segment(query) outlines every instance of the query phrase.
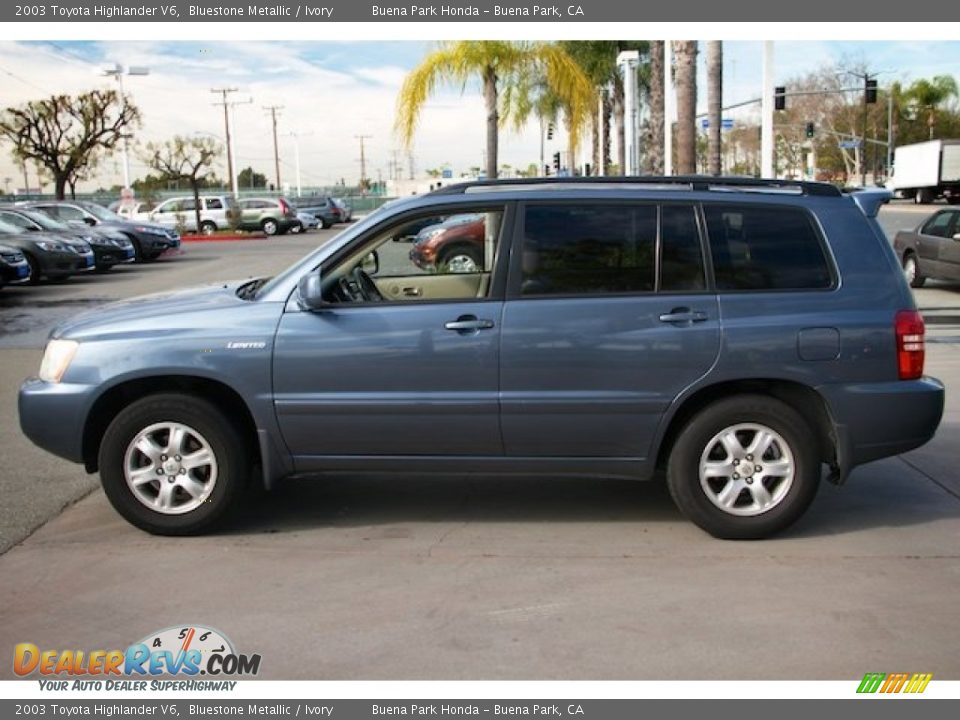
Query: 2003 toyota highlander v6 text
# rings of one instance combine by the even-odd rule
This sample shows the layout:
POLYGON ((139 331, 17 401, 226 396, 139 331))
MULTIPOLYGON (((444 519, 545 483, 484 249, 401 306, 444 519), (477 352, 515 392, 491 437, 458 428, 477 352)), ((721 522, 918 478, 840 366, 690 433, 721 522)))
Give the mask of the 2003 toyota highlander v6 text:
POLYGON ((691 520, 718 538, 757 538, 785 529, 808 508, 823 474, 838 484, 859 464, 914 449, 933 437, 943 410, 944 386, 923 374, 924 326, 894 254, 875 220, 886 191, 846 194, 824 184, 733 179, 667 178, 473 183, 390 203, 276 277, 139 298, 102 307, 64 323, 52 333, 38 376, 22 385, 19 402, 22 429, 37 445, 100 473, 108 499, 129 522, 156 534, 205 532, 227 516, 249 480, 270 486, 285 476, 335 471, 498 472, 650 478, 663 468, 673 499, 691 520), (447 220, 472 217, 483 224, 482 252, 470 272, 413 265, 398 238, 427 217, 447 220))

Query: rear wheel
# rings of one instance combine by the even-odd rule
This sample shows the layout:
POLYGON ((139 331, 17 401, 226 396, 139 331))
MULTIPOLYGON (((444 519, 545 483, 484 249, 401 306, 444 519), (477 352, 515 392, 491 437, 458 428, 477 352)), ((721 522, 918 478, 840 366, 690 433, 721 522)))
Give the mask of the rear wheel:
POLYGON ((278 223, 273 219, 269 218, 262 221, 261 226, 262 230, 266 235, 271 236, 278 234, 279 227, 278 223))
POLYGON ((200 225, 200 230, 201 234, 208 236, 213 234, 217 231, 217 227, 215 223, 211 221, 203 221, 200 225))
POLYGON ((920 288, 925 284, 926 278, 920 272, 918 262, 915 254, 911 252, 905 255, 903 262, 903 268, 904 274, 911 288, 920 288))
POLYGON ((934 194, 932 190, 928 188, 922 188, 917 191, 915 198, 915 202, 918 204, 931 204, 934 200, 934 194))
POLYGON ((760 539, 784 530, 800 517, 812 501, 819 485, 820 469, 816 445, 810 427, 792 407, 768 396, 746 395, 720 400, 698 412, 681 432, 673 447, 668 461, 667 480, 671 495, 682 512, 698 526, 715 537, 726 539, 760 539))
POLYGON ((304 228, 302 224, 298 221, 289 227, 289 232, 292 234, 298 234, 302 232, 304 228))
POLYGON ((132 524, 148 532, 163 535, 190 535, 210 531, 227 519, 238 503, 250 472, 251 463, 240 433, 228 417, 207 401, 182 394, 164 393, 141 398, 122 410, 111 423, 104 435, 99 455, 100 474, 105 493, 116 510, 132 524))

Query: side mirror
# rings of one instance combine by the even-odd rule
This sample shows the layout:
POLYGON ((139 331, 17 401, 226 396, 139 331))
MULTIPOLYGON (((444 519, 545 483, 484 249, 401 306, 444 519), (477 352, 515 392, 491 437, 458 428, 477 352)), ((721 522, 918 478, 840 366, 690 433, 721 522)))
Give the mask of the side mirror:
POLYGON ((375 275, 379 270, 379 257, 377 251, 373 250, 366 256, 362 259, 360 266, 363 272, 369 275, 375 275))
POLYGON ((324 304, 322 293, 321 274, 318 268, 301 277, 298 283, 298 292, 299 296, 298 301, 301 308, 308 311, 315 311, 321 309, 324 304))

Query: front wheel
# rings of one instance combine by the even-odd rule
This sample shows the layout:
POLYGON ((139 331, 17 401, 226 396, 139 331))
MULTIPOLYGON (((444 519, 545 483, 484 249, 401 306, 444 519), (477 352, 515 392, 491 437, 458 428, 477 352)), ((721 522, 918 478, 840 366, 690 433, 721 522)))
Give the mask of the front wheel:
POLYGON ((903 268, 904 274, 911 288, 920 288, 925 284, 926 278, 920 272, 916 256, 911 252, 904 257, 903 264, 903 268))
POLYGON ((481 268, 482 264, 479 252, 472 248, 462 247, 448 251, 440 260, 438 264, 439 268, 445 273, 464 274, 473 274, 481 272, 481 268))
POLYGON ((241 434, 227 416, 208 401, 181 394, 165 393, 145 397, 129 405, 114 418, 104 435, 99 455, 100 474, 104 490, 113 507, 127 520, 140 529, 159 535, 192 535, 209 531, 224 521, 236 507, 250 471, 250 463, 241 434))
POLYGON ((202 235, 208 236, 213 235, 217 230, 216 224, 211 221, 203 221, 200 225, 200 231, 202 235))
POLYGON ((269 236, 272 236, 277 234, 279 230, 279 225, 275 220, 271 219, 267 219, 262 222, 261 227, 264 233, 269 236))
POLYGON ((301 233, 304 229, 302 223, 298 222, 292 225, 289 229, 290 234, 297 234, 301 233))
POLYGON ((39 261, 34 257, 28 253, 24 253, 24 256, 27 261, 29 268, 29 272, 27 282, 30 285, 36 285, 40 283, 42 276, 39 261))
POLYGON ((698 526, 715 537, 725 539, 759 539, 780 532, 795 522, 812 502, 819 484, 820 464, 811 428, 793 408, 778 400, 761 395, 745 395, 720 400, 697 413, 678 436, 668 460, 667 481, 671 495, 682 512, 698 526))

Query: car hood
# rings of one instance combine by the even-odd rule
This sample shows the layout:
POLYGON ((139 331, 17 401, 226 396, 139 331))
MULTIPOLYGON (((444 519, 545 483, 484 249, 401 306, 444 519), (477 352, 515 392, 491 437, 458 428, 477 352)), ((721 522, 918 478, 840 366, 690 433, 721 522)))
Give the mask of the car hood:
POLYGON ((129 221, 101 221, 96 227, 104 231, 120 231, 125 230, 132 231, 139 227, 147 228, 167 234, 170 229, 156 223, 142 222, 134 219, 129 221))
POLYGON ((15 235, 0 235, 0 244, 14 245, 20 247, 41 241, 65 243, 66 239, 63 234, 57 232, 43 231, 33 231, 15 235))
POLYGON ((250 281, 250 278, 238 281, 214 284, 141 296, 102 305, 74 316, 58 325, 51 333, 51 338, 72 338, 79 339, 96 336, 139 334, 162 325, 169 329, 175 326, 182 329, 192 327, 191 317, 199 313, 218 312, 226 308, 235 307, 249 303, 236 295, 238 287, 250 281))

